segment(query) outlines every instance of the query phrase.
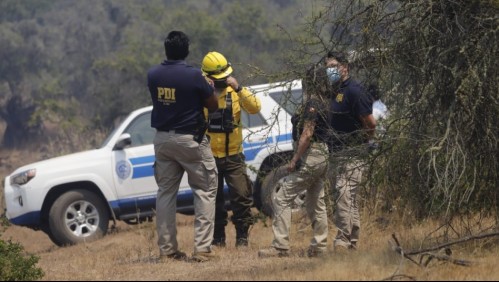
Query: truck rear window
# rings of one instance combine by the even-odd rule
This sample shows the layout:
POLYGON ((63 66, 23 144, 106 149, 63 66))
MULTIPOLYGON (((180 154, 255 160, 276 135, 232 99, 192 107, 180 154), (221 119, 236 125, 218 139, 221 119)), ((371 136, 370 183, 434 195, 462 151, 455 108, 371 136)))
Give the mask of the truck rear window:
POLYGON ((302 90, 300 89, 295 89, 295 90, 279 92, 274 92, 269 94, 273 100, 274 100, 292 116, 295 112, 298 106, 301 104, 302 100, 302 90))

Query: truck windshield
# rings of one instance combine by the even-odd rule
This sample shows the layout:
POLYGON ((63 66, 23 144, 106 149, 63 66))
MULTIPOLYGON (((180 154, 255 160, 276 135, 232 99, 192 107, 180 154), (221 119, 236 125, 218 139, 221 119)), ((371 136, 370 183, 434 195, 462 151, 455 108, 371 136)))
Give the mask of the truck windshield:
MULTIPOLYGON (((114 127, 111 132, 107 135, 106 139, 102 142, 100 147, 98 148, 102 148, 104 147, 109 143, 110 139, 114 136, 116 131, 120 126, 121 124, 128 116, 120 116, 122 117, 118 118, 117 122, 116 122, 114 127)), ((132 113, 128 114, 131 115, 131 114, 132 113)))
POLYGON ((106 139, 102 142, 100 147, 98 148, 102 148, 105 147, 108 142, 109 142, 111 138, 115 133, 118 127, 119 126, 115 126, 115 128, 107 135, 106 139))

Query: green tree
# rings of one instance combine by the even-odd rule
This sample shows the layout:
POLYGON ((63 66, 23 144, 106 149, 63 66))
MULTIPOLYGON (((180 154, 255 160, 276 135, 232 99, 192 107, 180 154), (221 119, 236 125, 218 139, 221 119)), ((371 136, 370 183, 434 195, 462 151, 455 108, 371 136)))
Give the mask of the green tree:
POLYGON ((18 21, 22 19, 30 19, 32 18, 41 11, 45 11, 51 8, 52 1, 48 0, 26 0, 22 1, 12 0, 3 0, 0 4, 0 23, 4 21, 10 22, 14 21, 18 21))
POLYGON ((11 242, 10 240, 6 242, 0 239, 0 279, 3 281, 34 281, 43 278, 44 274, 42 270, 35 265, 39 262, 39 258, 33 255, 26 256, 23 254, 24 248, 18 243, 11 242))
MULTIPOLYGON (((0 240, 0 280, 5 281, 34 281, 43 278, 44 274, 42 270, 35 266, 39 260, 38 256, 26 255, 23 253, 24 249, 20 244, 9 241, 0 240)), ((7 220, 4 215, 0 215, 0 234, 2 234, 5 226, 9 226, 7 220)))
POLYGON ((145 76, 148 68, 164 60, 163 40, 170 30, 176 29, 185 31, 191 38, 191 51, 187 61, 198 68, 205 53, 212 50, 217 50, 225 54, 235 66, 238 78, 246 85, 267 82, 275 71, 281 71, 286 63, 282 57, 283 51, 290 50, 290 35, 282 31, 284 27, 291 29, 297 25, 296 15, 309 5, 301 1, 248 1, 232 0, 228 1, 164 0, 137 1, 127 0, 94 0, 70 2, 64 0, 42 1, 19 1, 5 0, 0 5, 0 59, 0 118, 7 124, 8 130, 4 131, 3 145, 26 147, 31 142, 47 144, 56 140, 69 148, 55 148, 58 153, 83 149, 90 135, 84 132, 111 130, 117 119, 135 108, 150 104, 145 76), (8 103, 19 106, 7 112, 8 103), (41 134, 50 135, 49 139, 43 139, 41 134))
POLYGON ((383 185, 383 198, 392 201, 403 201, 400 205, 412 209, 420 218, 434 215, 450 217, 463 213, 480 211, 497 214, 499 195, 496 187, 499 180, 499 164, 497 159, 499 130, 495 117, 499 114, 497 73, 498 41, 497 1, 375 1, 359 0, 350 2, 332 1, 318 14, 311 18, 307 29, 310 36, 302 39, 312 44, 303 44, 302 54, 322 54, 331 49, 350 52, 357 77, 378 83, 384 91, 384 99, 392 112, 384 147, 384 153, 372 160, 371 182, 378 181, 374 186, 383 185))

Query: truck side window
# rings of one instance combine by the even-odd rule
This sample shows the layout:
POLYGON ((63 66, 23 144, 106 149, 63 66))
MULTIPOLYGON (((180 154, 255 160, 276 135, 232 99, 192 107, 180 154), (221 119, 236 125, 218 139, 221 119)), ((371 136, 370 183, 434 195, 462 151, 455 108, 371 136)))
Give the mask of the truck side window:
POLYGON ((130 134, 132 142, 131 147, 134 147, 152 144, 156 131, 155 129, 151 127, 151 113, 150 112, 141 115, 131 122, 125 132, 130 134))

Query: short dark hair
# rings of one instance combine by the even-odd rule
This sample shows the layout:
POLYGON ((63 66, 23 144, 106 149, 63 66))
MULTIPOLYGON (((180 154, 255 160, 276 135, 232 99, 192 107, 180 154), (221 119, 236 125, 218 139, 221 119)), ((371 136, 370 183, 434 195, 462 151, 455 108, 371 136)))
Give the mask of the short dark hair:
POLYGON ((167 59, 172 60, 184 60, 188 56, 189 52, 189 39, 187 35, 181 31, 171 31, 165 39, 164 44, 165 52, 167 59))
POLYGON ((304 78, 302 82, 304 96, 304 100, 309 99, 314 96, 318 96, 327 97, 331 93, 329 86, 331 85, 328 82, 325 68, 319 63, 312 65, 305 71, 304 78))
POLYGON ((373 102, 380 99, 380 95, 378 86, 376 84, 372 83, 368 85, 366 90, 368 94, 369 94, 373 101, 373 102))
POLYGON ((336 59, 339 63, 344 64, 348 64, 349 62, 347 57, 345 53, 336 51, 329 51, 327 54, 327 58, 331 58, 336 59))

